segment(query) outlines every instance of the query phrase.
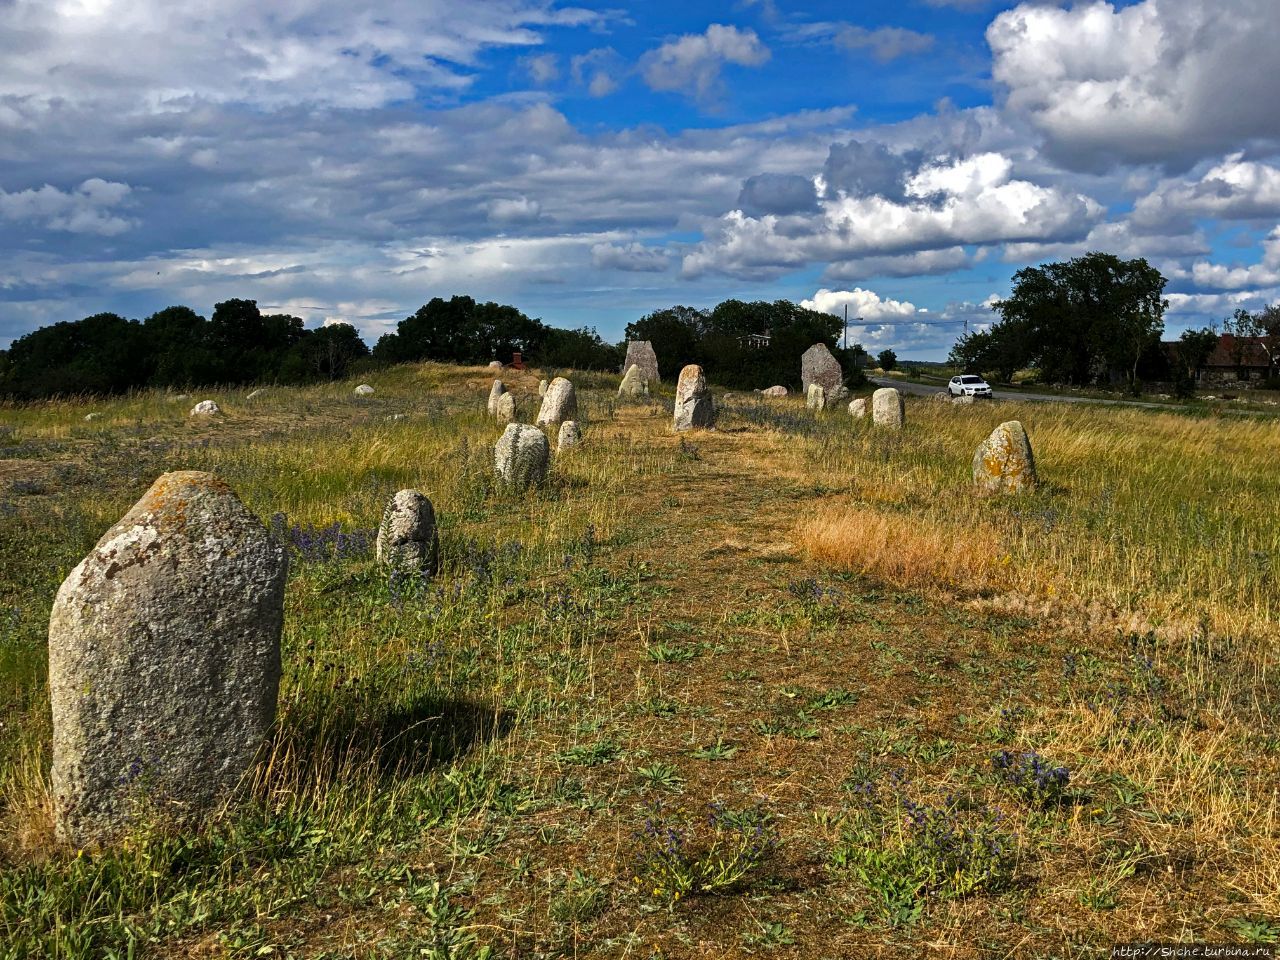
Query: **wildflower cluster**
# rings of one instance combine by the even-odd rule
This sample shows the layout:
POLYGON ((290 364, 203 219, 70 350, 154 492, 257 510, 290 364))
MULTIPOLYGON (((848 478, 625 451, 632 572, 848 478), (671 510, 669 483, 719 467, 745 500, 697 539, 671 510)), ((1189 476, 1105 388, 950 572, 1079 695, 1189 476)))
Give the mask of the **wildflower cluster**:
POLYGON ((287 515, 277 512, 271 519, 271 532, 297 557, 306 561, 322 561, 363 558, 371 555, 377 532, 374 528, 361 528, 345 531, 339 522, 324 527, 296 524, 288 525, 287 515))
POLYGON ((657 807, 636 836, 639 845, 634 880, 637 887, 671 903, 695 894, 712 894, 733 887, 761 867, 779 845, 778 832, 771 818, 760 806, 735 811, 716 801, 708 805, 708 814, 700 824, 677 825, 657 807))
POLYGON ((997 774, 1027 802, 1045 806, 1061 803, 1065 797, 1070 777, 1069 771, 1064 767, 1050 765, 1034 751, 1018 752, 1003 750, 993 756, 991 762, 997 774))

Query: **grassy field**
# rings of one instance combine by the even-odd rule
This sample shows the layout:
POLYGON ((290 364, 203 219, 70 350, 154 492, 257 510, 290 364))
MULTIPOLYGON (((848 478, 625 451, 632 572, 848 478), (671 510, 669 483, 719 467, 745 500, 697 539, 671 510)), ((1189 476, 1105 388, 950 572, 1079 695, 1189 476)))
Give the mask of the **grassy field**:
MULTIPOLYGON (((799 400, 730 399, 716 431, 671 435, 669 398, 621 404, 614 376, 575 374, 587 443, 557 459, 546 486, 519 496, 494 486, 490 455, 499 431, 483 410, 492 372, 424 364, 374 374, 375 397, 356 401, 348 384, 294 390, 212 391, 225 416, 193 424, 185 402, 158 395, 0 410, 0 957, 456 957, 1092 957, 1126 940, 1280 942, 1280 524, 1280 421, 1046 404, 947 405, 910 397, 902 434, 878 432, 838 411, 815 418, 799 400), (292 547, 279 721, 267 754, 235 803, 196 832, 147 821, 112 851, 63 850, 53 841, 47 789, 49 731, 44 648, 49 607, 60 580, 162 470, 214 470, 292 547), (372 530, 389 495, 406 486, 428 493, 442 522, 443 572, 427 583, 385 577, 371 561, 372 530), (975 499, 967 478, 973 449, 1000 419, 1022 419, 1035 447, 1043 486, 1025 498, 975 499)), ((538 372, 506 373, 528 421, 536 410, 538 372)))

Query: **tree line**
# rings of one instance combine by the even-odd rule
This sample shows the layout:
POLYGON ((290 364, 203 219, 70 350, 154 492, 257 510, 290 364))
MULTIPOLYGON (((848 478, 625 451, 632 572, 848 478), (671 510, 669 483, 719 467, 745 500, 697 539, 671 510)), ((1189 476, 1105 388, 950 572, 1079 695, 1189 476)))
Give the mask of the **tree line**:
MULTIPOLYGON (((209 319, 184 306, 168 306, 139 322, 109 312, 43 327, 15 340, 0 356, 0 397, 33 401, 58 395, 111 394, 142 388, 186 388, 257 383, 299 384, 340 379, 392 364, 429 360, 476 365, 497 359, 507 363, 516 351, 534 366, 617 371, 625 355, 625 344, 606 343, 593 328, 563 329, 529 317, 513 306, 455 296, 433 299, 397 324, 396 332, 382 335, 371 350, 347 323, 307 329, 300 318, 285 314, 262 314, 255 300, 233 299, 216 304, 209 319)), ((715 382, 740 388, 799 383, 798 356, 816 341, 834 348, 841 328, 839 319, 783 301, 749 303, 730 299, 709 310, 678 306, 648 314, 627 327, 627 338, 652 340, 665 378, 673 380, 684 363, 701 363, 715 382)), ((852 372, 855 351, 836 351, 852 372)))

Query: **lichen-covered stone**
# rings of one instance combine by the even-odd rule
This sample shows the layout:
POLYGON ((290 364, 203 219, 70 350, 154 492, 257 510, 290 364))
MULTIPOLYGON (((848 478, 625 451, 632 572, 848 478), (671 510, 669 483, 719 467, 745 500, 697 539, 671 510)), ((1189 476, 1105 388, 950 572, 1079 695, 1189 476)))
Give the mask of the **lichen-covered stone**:
POLYGON ((971 405, 975 403, 975 397, 972 395, 964 395, 951 398, 950 402, 954 405, 971 405))
POLYGON ((65 579, 53 604, 49 634, 49 684, 53 723, 52 783, 58 836, 79 846, 109 842, 127 829, 140 803, 176 820, 195 817, 226 798, 249 769, 274 720, 280 673, 280 643, 287 564, 285 551, 227 485, 206 472, 165 473, 65 579))
POLYGON ((510 393, 505 393, 497 398, 494 410, 494 416, 499 423, 508 424, 516 421, 516 405, 514 396, 510 393))
POLYGON ((895 388, 879 388, 873 394, 871 403, 874 426, 895 429, 902 429, 905 421, 905 408, 902 394, 895 388))
POLYGON ((576 446, 582 442, 582 435, 578 423, 574 421, 566 421, 560 425, 557 442, 557 451, 563 451, 576 446))
POLYGON ((823 387, 825 398, 829 401, 835 397, 837 387, 843 387, 843 373, 839 363, 824 343, 817 343, 806 350, 801 359, 801 373, 802 387, 807 398, 810 385, 816 383, 823 387))
POLYGON ((432 576, 438 571, 439 541, 434 509, 429 499, 418 490, 406 489, 398 492, 391 498, 384 510, 376 541, 376 557, 380 563, 400 570, 432 576))
POLYGON ((826 403, 825 390, 821 384, 815 382, 809 384, 806 393, 806 408, 810 410, 819 411, 825 409, 826 403))
POLYGON ((865 418, 867 414, 868 403, 866 398, 855 398, 849 403, 848 408, 850 414, 853 418, 860 419, 865 418))
POLYGON ((622 369, 627 372, 634 366, 639 367, 641 379, 647 384, 656 384, 660 382, 660 377, 657 357, 651 341, 628 341, 627 350, 622 369))
POLYGON ((543 397, 541 406, 535 422, 539 427, 550 426, 558 429, 559 425, 565 421, 577 419, 578 409, 575 389, 570 381, 562 377, 556 377, 549 385, 546 393, 543 397))
POLYGON ((999 425, 977 449, 972 462, 972 478, 978 491, 985 494, 1014 493, 1034 488, 1038 481, 1031 443, 1020 421, 1009 421, 999 425))
POLYGON ((709 428, 714 426, 716 414, 714 405, 703 370, 699 365, 689 364, 681 370, 677 383, 673 422, 674 430, 681 432, 696 428, 709 428))
POLYGON ((931 398, 934 402, 945 403, 950 402, 952 398, 948 391, 939 391, 932 394, 931 398))
POLYGON ((648 387, 640 367, 633 363, 628 369, 621 382, 618 393, 618 397, 641 397, 648 394, 648 387))
POLYGON ((375 392, 374 388, 368 384, 359 384, 354 390, 354 394, 359 397, 364 397, 373 395, 375 392))
POLYGON ((763 396, 771 398, 780 398, 788 396, 789 390, 784 386, 780 385, 776 385, 760 391, 763 396))
POLYGON ((497 404, 500 397, 508 393, 506 386, 501 380, 494 379, 488 398, 487 405, 487 411, 490 416, 497 416, 497 404))
POLYGON ((194 405, 190 412, 190 416, 213 416, 220 413, 220 409, 214 400, 203 400, 194 405))
POLYGON ((495 471, 501 480, 514 486, 525 487, 542 482, 547 474, 550 453, 548 439, 541 430, 534 426, 512 423, 507 426, 495 449, 495 471))

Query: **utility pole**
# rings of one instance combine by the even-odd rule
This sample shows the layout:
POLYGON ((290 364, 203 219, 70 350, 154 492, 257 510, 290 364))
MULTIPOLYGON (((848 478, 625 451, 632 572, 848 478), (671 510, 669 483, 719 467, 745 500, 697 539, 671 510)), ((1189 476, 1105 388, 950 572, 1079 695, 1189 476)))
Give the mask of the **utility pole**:
POLYGON ((844 306, 844 348, 847 352, 849 348, 848 337, 848 305, 847 302, 844 306))

